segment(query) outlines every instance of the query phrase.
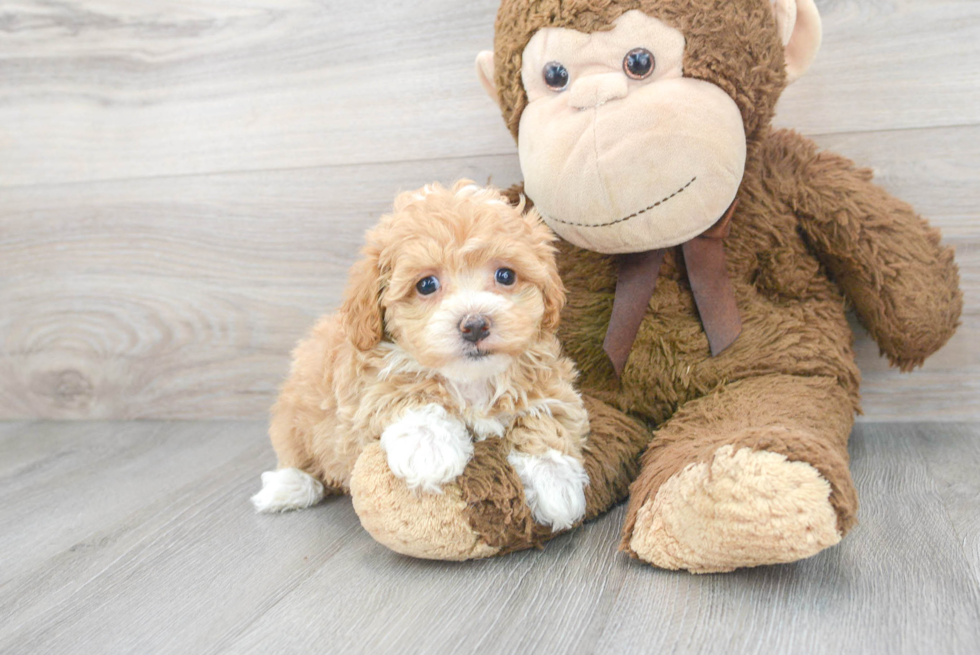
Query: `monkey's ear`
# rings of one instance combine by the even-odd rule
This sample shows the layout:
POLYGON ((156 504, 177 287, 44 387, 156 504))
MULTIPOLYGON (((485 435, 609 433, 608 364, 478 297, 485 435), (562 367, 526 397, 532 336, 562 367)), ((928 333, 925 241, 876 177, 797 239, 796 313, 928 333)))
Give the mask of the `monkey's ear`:
POLYGON ((481 51, 476 58, 476 70, 479 81, 492 100, 499 106, 499 100, 495 84, 495 77, 494 54, 490 51, 481 51))
POLYGON ((786 69, 789 83, 794 82, 804 74, 812 63, 819 49, 822 37, 822 28, 820 16, 813 0, 772 0, 777 25, 785 50, 786 69))

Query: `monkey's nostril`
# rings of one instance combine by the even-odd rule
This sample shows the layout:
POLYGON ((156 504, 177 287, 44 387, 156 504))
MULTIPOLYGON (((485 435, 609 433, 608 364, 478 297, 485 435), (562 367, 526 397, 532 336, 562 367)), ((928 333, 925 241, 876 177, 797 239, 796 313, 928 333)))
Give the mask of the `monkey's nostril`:
POLYGON ((478 315, 466 315, 460 322, 458 328, 462 337, 469 342, 476 343, 487 337, 490 331, 490 321, 486 316, 478 315))

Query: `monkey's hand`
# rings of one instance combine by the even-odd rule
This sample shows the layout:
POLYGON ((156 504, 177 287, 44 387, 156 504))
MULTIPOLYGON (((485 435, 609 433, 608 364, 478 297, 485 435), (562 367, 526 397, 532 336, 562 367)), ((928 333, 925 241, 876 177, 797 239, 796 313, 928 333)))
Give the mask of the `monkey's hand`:
POLYGON ((892 364, 908 372, 946 343, 957 327, 962 309, 962 297, 953 250, 940 244, 940 233, 904 203, 873 184, 871 170, 856 168, 850 160, 830 152, 818 152, 814 143, 795 133, 783 131, 772 134, 767 145, 774 157, 790 159, 793 163, 793 179, 781 180, 811 248, 836 279, 843 292, 852 303, 857 315, 892 364))

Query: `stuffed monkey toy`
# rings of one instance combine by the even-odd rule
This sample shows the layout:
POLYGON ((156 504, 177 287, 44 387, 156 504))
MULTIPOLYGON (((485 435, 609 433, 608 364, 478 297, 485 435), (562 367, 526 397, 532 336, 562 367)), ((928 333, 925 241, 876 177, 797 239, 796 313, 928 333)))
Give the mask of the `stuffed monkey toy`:
MULTIPOLYGON (((858 499, 849 472, 847 442, 859 404, 859 379, 845 310, 851 307, 893 365, 909 372, 948 340, 957 326, 962 304, 953 253, 911 208, 872 184, 870 172, 788 130, 770 127, 782 89, 806 70, 820 45, 820 18, 812 0, 503 0, 496 20, 495 51, 479 54, 476 70, 518 144, 525 184, 508 192, 515 201, 524 192, 561 240, 558 265, 569 296, 559 332, 564 348, 577 364, 591 424, 586 466, 589 476, 587 521, 629 495, 620 549, 657 567, 705 572, 796 561, 836 544, 854 524, 858 499)), ((362 523, 378 541, 409 555, 448 559, 484 557, 539 545, 554 535, 531 519, 519 481, 494 440, 481 441, 465 473, 441 495, 414 496, 389 474, 379 447, 366 449, 355 469, 350 488, 362 523)))

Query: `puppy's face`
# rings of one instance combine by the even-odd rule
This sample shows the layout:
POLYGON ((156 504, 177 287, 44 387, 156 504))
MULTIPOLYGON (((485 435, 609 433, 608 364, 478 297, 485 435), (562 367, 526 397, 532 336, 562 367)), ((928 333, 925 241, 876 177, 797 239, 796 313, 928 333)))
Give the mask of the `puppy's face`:
POLYGON ((463 181, 448 190, 436 185, 398 196, 394 211, 369 233, 365 260, 356 265, 344 310, 348 333, 356 346, 363 349, 375 347, 386 334, 422 366, 459 381, 479 380, 498 374, 543 334, 555 330, 564 297, 554 260, 553 237, 534 211, 523 214, 520 208, 512 208, 498 193, 463 181))

